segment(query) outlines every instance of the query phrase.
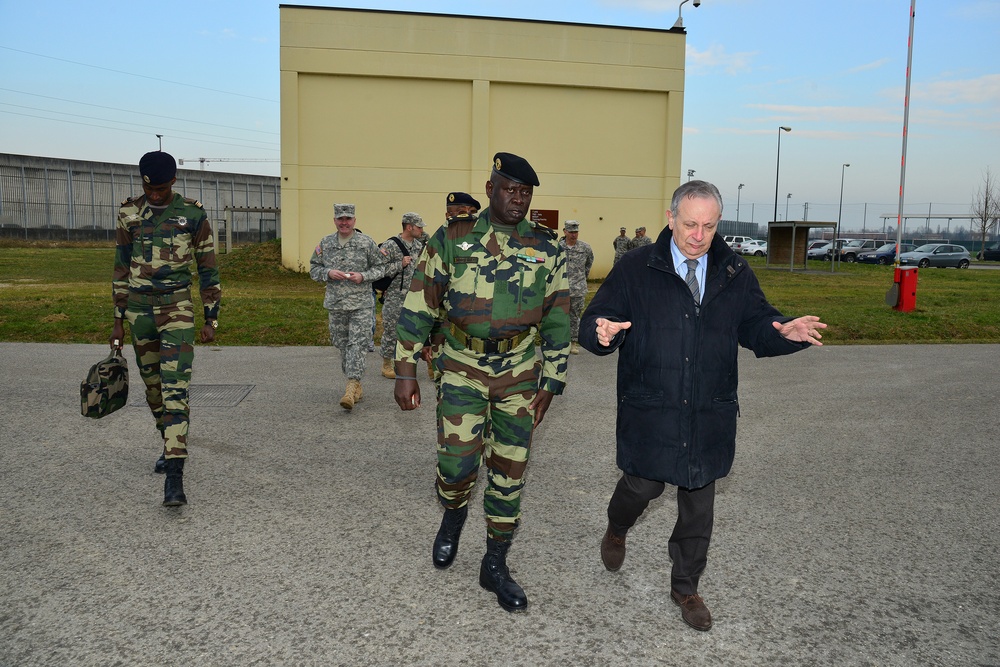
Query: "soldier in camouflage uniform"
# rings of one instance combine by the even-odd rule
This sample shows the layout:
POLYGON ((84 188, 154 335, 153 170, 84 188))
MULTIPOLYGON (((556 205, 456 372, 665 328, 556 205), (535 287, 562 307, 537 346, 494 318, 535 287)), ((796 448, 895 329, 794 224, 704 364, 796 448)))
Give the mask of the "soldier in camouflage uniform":
POLYGON ((653 241, 650 237, 646 236, 646 229, 644 226, 636 228, 636 235, 629 244, 629 250, 635 249, 652 243, 653 241))
POLYGON ((625 227, 621 227, 619 237, 616 237, 613 242, 613 246, 615 253, 613 264, 616 264, 621 258, 631 247, 631 239, 627 236, 625 227))
POLYGON ((124 201, 120 207, 116 229, 116 250, 113 275, 114 326, 111 337, 113 345, 120 345, 124 337, 123 319, 128 319, 138 368, 145 385, 145 396, 163 441, 162 456, 153 470, 166 473, 163 506, 177 506, 187 504, 183 486, 183 468, 187 453, 186 443, 189 424, 188 392, 193 362, 195 329, 194 305, 191 298, 192 264, 196 264, 205 322, 200 331, 200 341, 206 344, 214 340, 218 319, 221 290, 210 223, 201 204, 172 191, 176 172, 175 159, 167 153, 156 151, 144 155, 139 162, 144 194, 124 201))
MULTIPOLYGON (((477 218, 480 207, 480 202, 464 192, 450 192, 446 198, 446 205, 445 226, 454 221, 473 220, 477 218)), ((435 323, 429 339, 429 343, 422 351, 421 356, 427 362, 428 376, 437 383, 440 378, 440 372, 436 370, 436 361, 440 356, 444 343, 444 322, 440 320, 435 323)), ((428 241, 424 240, 424 248, 428 241)))
POLYGON ((570 314, 571 354, 579 354, 579 334, 580 318, 584 310, 588 287, 587 280, 594 261, 594 252, 588 243, 579 240, 579 222, 575 220, 567 220, 564 226, 565 237, 559 242, 566 256, 566 272, 569 285, 570 301, 569 316, 570 314))
POLYGON ((332 344, 341 351, 342 370, 347 378, 345 394, 340 400, 340 406, 350 411, 363 397, 361 382, 365 368, 366 354, 370 338, 371 313, 374 302, 372 282, 385 275, 387 267, 384 256, 372 238, 356 230, 355 206, 351 204, 334 204, 334 211, 337 233, 324 237, 310 258, 310 275, 313 280, 326 285, 324 306, 329 312, 329 328, 332 344))
POLYGON ((421 250, 423 246, 419 239, 425 225, 420 215, 410 212, 402 216, 402 232, 395 237, 389 239, 382 244, 381 250, 387 261, 386 275, 396 274, 384 292, 382 314, 381 354, 383 358, 382 376, 391 379, 395 379, 394 365, 396 341, 396 327, 404 299, 409 289, 421 250), (409 254, 405 255, 395 239, 404 246, 409 254))
POLYGON ((420 260, 397 327, 395 402, 406 411, 420 406, 420 390, 415 377, 416 360, 436 320, 446 319, 445 344, 438 364, 442 372, 437 405, 438 441, 437 494, 445 512, 431 553, 435 567, 448 568, 454 560, 472 489, 483 461, 487 467, 487 486, 484 496, 487 530, 487 552, 480 565, 480 585, 496 594, 499 605, 509 611, 523 611, 529 604, 522 588, 511 577, 505 560, 520 514, 520 498, 534 428, 541 422, 554 395, 562 393, 565 384, 569 346, 568 295, 564 254, 553 231, 525 220, 538 178, 526 160, 508 153, 497 153, 486 190, 491 205, 475 219, 449 222, 433 235, 420 260), (535 334, 541 339, 541 359, 536 355, 535 334))

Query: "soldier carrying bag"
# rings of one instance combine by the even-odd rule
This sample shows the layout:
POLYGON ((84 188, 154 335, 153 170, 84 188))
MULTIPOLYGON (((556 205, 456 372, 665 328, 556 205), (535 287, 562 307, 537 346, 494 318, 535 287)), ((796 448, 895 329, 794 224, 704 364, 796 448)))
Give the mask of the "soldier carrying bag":
POLYGON ((106 358, 92 366, 85 381, 80 384, 81 410, 82 416, 97 419, 115 412, 127 403, 128 393, 128 362, 121 356, 121 350, 116 341, 110 353, 106 358))
MULTIPOLYGON (((385 293, 395 278, 403 273, 402 269, 400 272, 385 276, 372 282, 374 290, 378 293, 378 298, 379 302, 384 304, 385 293)), ((387 239, 395 242, 404 256, 410 256, 409 252, 404 244, 396 235, 387 239)), ((402 279, 400 279, 400 289, 401 291, 408 287, 402 284, 402 279)))

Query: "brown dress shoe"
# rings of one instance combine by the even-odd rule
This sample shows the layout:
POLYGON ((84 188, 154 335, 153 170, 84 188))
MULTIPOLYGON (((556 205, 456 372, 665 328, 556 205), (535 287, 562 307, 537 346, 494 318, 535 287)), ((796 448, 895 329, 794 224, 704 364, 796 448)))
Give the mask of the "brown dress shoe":
POLYGON ((625 544, 626 534, 617 535, 609 524, 601 543, 601 558, 607 570, 614 572, 619 570, 623 563, 625 556, 625 544))
POLYGON ((700 631, 708 631, 712 626, 712 618, 709 610, 700 595, 695 594, 687 595, 683 595, 672 589, 671 592, 671 597, 676 604, 681 608, 682 619, 691 627, 700 631))

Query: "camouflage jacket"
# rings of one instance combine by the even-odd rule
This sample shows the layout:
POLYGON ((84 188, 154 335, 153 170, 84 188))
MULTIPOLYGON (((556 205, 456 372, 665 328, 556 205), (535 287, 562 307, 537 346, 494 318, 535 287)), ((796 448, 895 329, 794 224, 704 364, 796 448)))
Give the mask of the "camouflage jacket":
POLYGON ((417 238, 408 243, 400 234, 395 237, 406 246, 412 260, 406 268, 402 267, 403 254, 397 243, 390 238, 385 241, 380 247, 388 265, 385 275, 394 275, 392 282, 387 290, 402 291, 408 290, 422 249, 424 244, 417 238))
MULTIPOLYGON (((559 395, 565 386, 570 337, 568 312, 569 302, 565 257, 554 232, 523 219, 516 226, 511 237, 491 227, 488 208, 476 218, 460 221, 454 220, 438 229, 423 251, 401 313, 397 330, 396 371, 414 377, 416 360, 437 319, 446 318, 471 337, 496 339, 510 338, 535 326, 541 338, 542 369, 539 387, 559 395)), ((445 336, 452 347, 463 348, 446 327, 445 336)))
POLYGON ((568 246, 563 238, 559 243, 566 255, 566 270, 570 293, 572 297, 586 296, 588 289, 587 280, 594 261, 594 254, 592 248, 588 243, 578 240, 574 246, 568 246))
POLYGON ((214 239, 210 223, 200 202, 174 194, 172 200, 165 210, 158 214, 146 204, 145 195, 128 199, 120 205, 116 229, 116 248, 113 275, 114 318, 124 318, 130 291, 145 294, 163 294, 191 288, 192 278, 192 262, 196 263, 201 298, 206 319, 218 319, 221 296, 220 279, 215 257, 214 239))
POLYGON ((354 310, 373 307, 372 282, 384 276, 388 268, 385 257, 372 238, 356 230, 345 244, 340 243, 338 232, 324 237, 316 248, 310 260, 310 276, 314 280, 327 286, 323 304, 327 310, 354 310), (345 280, 329 280, 328 273, 330 269, 362 274, 363 279, 361 283, 345 280))
POLYGON ((620 260, 623 255, 631 249, 632 239, 626 236, 618 236, 613 240, 613 245, 615 252, 614 261, 615 263, 620 260))
POLYGON ((647 235, 641 237, 637 236, 632 239, 629 244, 629 250, 637 248, 653 243, 653 239, 647 235))

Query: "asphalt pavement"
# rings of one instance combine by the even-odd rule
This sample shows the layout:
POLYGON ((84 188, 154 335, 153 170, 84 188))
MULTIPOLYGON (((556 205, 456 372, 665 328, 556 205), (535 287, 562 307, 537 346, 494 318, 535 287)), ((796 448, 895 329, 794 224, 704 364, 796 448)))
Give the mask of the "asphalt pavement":
POLYGON ((337 405, 344 388, 337 352, 325 347, 198 347, 195 362, 185 508, 161 507, 163 478, 151 472, 160 447, 133 362, 131 405, 100 421, 79 416, 78 383, 105 352, 103 346, 2 343, 0 352, 0 666, 50 665, 454 665, 611 666, 680 665, 1000 665, 1000 469, 998 415, 1000 345, 833 346, 763 361, 741 351, 741 415, 734 473, 719 483, 715 532, 701 589, 716 624, 705 634, 687 628, 669 597, 667 539, 676 516, 672 492, 664 493, 629 534, 626 562, 617 574, 605 571, 598 556, 608 500, 619 475, 614 462, 614 357, 571 356, 569 383, 536 434, 523 500, 524 519, 508 560, 531 603, 526 614, 508 614, 478 584, 478 565, 486 544, 479 485, 454 567, 436 572, 429 551, 441 516, 433 491, 435 453, 432 386, 420 369, 424 406, 406 414, 396 408, 376 354, 369 355, 364 399, 350 414, 337 405))

